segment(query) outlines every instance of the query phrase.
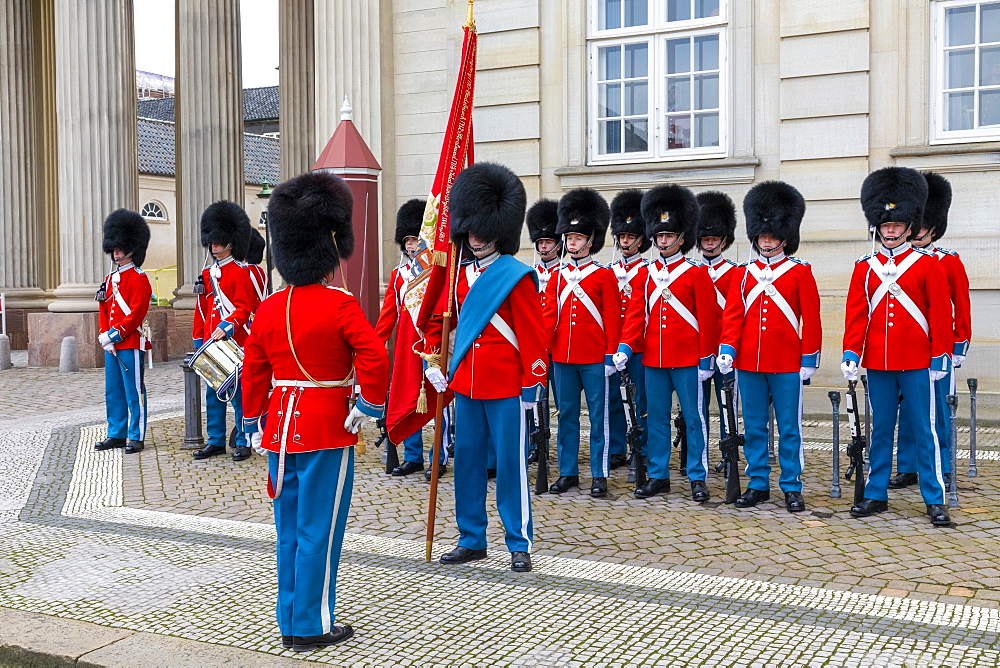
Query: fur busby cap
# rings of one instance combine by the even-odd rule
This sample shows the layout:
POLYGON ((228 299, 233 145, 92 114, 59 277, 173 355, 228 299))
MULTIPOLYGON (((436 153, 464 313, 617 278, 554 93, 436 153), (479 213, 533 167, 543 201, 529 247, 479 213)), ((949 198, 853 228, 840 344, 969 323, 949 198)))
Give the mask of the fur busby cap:
POLYGON ((952 191, 949 181, 941 175, 931 172, 924 172, 923 175, 926 181, 928 189, 928 194, 923 217, 923 226, 932 229, 931 240, 936 241, 943 237, 946 231, 948 222, 948 214, 952 199, 952 191))
POLYGON ((354 248, 354 236, 352 224, 353 198, 345 180, 332 174, 320 172, 308 172, 283 182, 274 189, 268 204, 268 221, 274 264, 287 283, 297 286, 318 283, 329 271, 338 269, 340 260, 349 258, 354 248))
POLYGON ((548 199, 540 199, 528 209, 526 219, 530 240, 534 243, 541 239, 547 239, 558 240, 556 229, 558 221, 558 202, 548 199))
POLYGON ((641 211, 641 204, 644 193, 638 189, 628 189, 618 193, 612 200, 610 206, 610 225, 612 236, 616 238, 621 234, 628 233, 638 235, 641 239, 639 252, 645 252, 651 245, 651 240, 646 236, 641 211))
POLYGON ((593 240, 590 253, 598 253, 604 246, 607 231, 610 221, 610 209, 606 200, 595 190, 588 188, 576 188, 565 193, 561 198, 558 205, 558 220, 555 232, 560 236, 570 233, 576 233, 592 236, 593 240))
POLYGON ((238 260, 245 258, 249 244, 251 227, 249 219, 242 207, 232 201, 222 200, 212 204, 203 212, 200 223, 201 233, 201 243, 203 247, 207 248, 212 244, 231 247, 233 256, 238 260))
POLYGON ((730 197, 724 193, 715 191, 707 191, 698 194, 696 198, 700 209, 697 238, 710 237, 719 237, 723 239, 722 251, 727 250, 735 240, 736 218, 736 211, 735 206, 730 197))
POLYGON ((265 239, 256 228, 251 228, 251 234, 248 251, 244 260, 247 264, 258 265, 262 263, 264 258, 265 245, 265 239))
POLYGON ((466 241, 468 234, 472 233, 483 240, 495 242, 496 248, 501 254, 515 254, 520 248, 520 235, 524 222, 526 206, 526 192, 519 178, 508 167, 495 163, 481 162, 470 165, 456 177, 449 195, 449 210, 451 221, 451 237, 454 242, 460 244, 466 241))
POLYGON ((111 254, 116 248, 127 255, 131 254, 133 263, 137 266, 141 266, 144 262, 151 235, 149 225, 141 215, 128 209, 122 208, 111 213, 105 220, 103 224, 103 238, 102 247, 104 253, 111 254))
POLYGON ((921 173, 913 169, 905 167, 886 167, 873 172, 864 180, 861 191, 861 204, 870 228, 876 228, 883 223, 892 222, 909 223, 912 230, 917 230, 922 226, 924 210, 928 196, 928 182, 921 173))
POLYGON ((644 193, 641 204, 641 210, 646 236, 652 240, 658 233, 675 233, 685 235, 679 251, 686 254, 695 245, 700 212, 697 199, 690 189, 673 184, 658 185, 644 193))
POLYGON ((782 181, 764 181, 751 188, 744 198, 743 205, 748 239, 756 247, 756 238, 762 234, 771 234, 785 242, 785 255, 792 255, 797 251, 800 238, 799 231, 806 207, 804 198, 796 188, 782 181))
POLYGON ((405 251, 405 239, 408 237, 418 237, 422 223, 425 208, 427 202, 423 199, 415 198, 409 200, 399 208, 396 216, 395 243, 400 247, 401 251, 405 251))

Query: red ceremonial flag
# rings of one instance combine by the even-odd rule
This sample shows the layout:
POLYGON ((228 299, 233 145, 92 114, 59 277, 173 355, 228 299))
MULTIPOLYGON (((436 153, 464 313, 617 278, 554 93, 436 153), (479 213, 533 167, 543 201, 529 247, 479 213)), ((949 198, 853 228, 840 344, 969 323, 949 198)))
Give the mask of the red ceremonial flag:
MULTIPOLYGON (((406 286, 402 302, 407 316, 411 318, 418 335, 422 337, 429 319, 451 314, 455 257, 451 243, 448 198, 452 184, 460 171, 473 162, 473 143, 472 120, 477 48, 477 35, 474 23, 470 21, 465 27, 461 64, 436 175, 429 195, 420 234, 421 249, 417 256, 422 272, 406 286)), ((394 375, 388 404, 386 424, 390 439, 397 444, 425 425, 436 414, 428 409, 427 397, 437 393, 421 373, 418 379, 407 374, 399 379, 394 375)))

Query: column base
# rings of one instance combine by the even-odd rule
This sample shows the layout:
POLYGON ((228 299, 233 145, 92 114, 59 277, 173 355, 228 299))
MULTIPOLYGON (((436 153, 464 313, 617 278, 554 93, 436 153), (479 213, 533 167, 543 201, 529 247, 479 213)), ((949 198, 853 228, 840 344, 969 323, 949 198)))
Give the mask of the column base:
POLYGON ((28 316, 31 314, 44 314, 48 312, 44 304, 36 306, 35 308, 12 308, 8 301, 6 317, 7 334, 10 340, 10 345, 12 350, 26 350, 28 346, 28 316))
POLYGON ((48 305, 48 310, 53 313, 76 313, 97 312, 99 308, 95 296, 100 284, 80 283, 66 283, 56 288, 55 292, 56 300, 48 305))
POLYGON ((28 314, 28 366, 39 366, 58 367, 62 340, 67 336, 75 336, 78 342, 79 360, 79 368, 103 368, 104 358, 103 351, 98 342, 99 328, 99 314, 95 312, 89 313, 68 313, 38 312, 28 314))
POLYGON ((193 292, 194 282, 189 282, 179 286, 172 293, 176 296, 170 302, 171 306, 176 310, 181 311, 193 311, 197 305, 197 297, 193 292))

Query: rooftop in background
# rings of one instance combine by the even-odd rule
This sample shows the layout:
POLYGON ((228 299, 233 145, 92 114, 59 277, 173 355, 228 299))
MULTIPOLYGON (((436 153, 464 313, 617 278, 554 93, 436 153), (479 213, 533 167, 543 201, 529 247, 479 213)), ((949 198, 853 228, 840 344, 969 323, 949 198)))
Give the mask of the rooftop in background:
POLYGON ((139 100, 164 98, 173 96, 175 92, 175 82, 174 77, 138 70, 136 72, 136 80, 137 96, 139 100))
MULTIPOLYGON (((167 176, 174 176, 176 167, 175 148, 175 126, 173 122, 142 118, 138 118, 138 160, 140 173, 167 176)), ((244 133, 244 159, 245 180, 247 184, 262 185, 265 181, 272 184, 279 183, 279 142, 276 138, 244 133)))
MULTIPOLYGON (((277 120, 279 116, 279 99, 277 86, 267 86, 269 87, 249 88, 243 90, 244 121, 254 121, 277 120)), ((160 99, 138 100, 138 117, 163 121, 174 121, 175 107, 175 97, 168 97, 160 99)))

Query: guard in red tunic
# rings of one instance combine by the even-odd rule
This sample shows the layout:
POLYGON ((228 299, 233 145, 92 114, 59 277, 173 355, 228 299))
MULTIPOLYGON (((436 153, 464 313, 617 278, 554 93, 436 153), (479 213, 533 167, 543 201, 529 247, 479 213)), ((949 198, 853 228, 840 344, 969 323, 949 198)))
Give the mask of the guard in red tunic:
POLYGON ((729 373, 735 366, 743 408, 748 483, 747 490, 734 502, 738 508, 748 508, 770 498, 770 468, 767 459, 769 404, 773 404, 779 434, 778 457, 781 469, 779 482, 788 512, 805 511, 801 477, 804 461, 801 421, 802 409, 802 386, 819 367, 822 336, 818 288, 809 263, 792 256, 799 246, 799 230, 805 211, 805 200, 795 188, 785 182, 765 181, 753 187, 746 195, 743 205, 748 237, 759 258, 737 270, 728 294, 723 318, 718 361, 719 371, 729 373))
POLYGON ((920 173, 910 168, 888 167, 869 174, 862 187, 861 202, 872 236, 881 242, 879 250, 856 261, 847 298, 842 371, 848 380, 857 380, 859 363, 867 369, 872 417, 869 470, 863 500, 851 508, 852 516, 865 517, 887 510, 888 487, 897 417, 911 427, 921 490, 932 524, 943 526, 951 523, 946 506, 940 447, 934 427, 936 405, 935 382, 947 377, 951 369, 953 345, 952 311, 947 277, 940 261, 930 252, 912 247, 907 240, 912 232, 923 228, 923 215, 928 193, 927 181, 920 173))
POLYGON ((289 286, 264 300, 255 317, 252 332, 246 342, 243 372, 245 427, 255 448, 268 455, 268 486, 273 502, 277 538, 278 622, 283 646, 300 652, 340 642, 354 634, 351 625, 336 625, 335 596, 338 565, 352 496, 356 434, 366 417, 382 417, 387 390, 389 365, 386 350, 351 293, 331 285, 343 259, 353 251, 352 196, 345 182, 335 175, 313 172, 289 180, 275 188, 268 206, 274 264, 289 286), (352 388, 360 384, 360 394, 354 399, 352 388))
MULTIPOLYGON (((955 369, 961 366, 968 351, 971 337, 971 307, 968 275, 957 252, 935 245, 947 230, 947 217, 952 197, 951 186, 945 178, 935 173, 925 171, 924 176, 928 186, 928 196, 922 228, 912 235, 910 241, 913 246, 933 254, 939 261, 946 276, 951 297, 954 345, 952 350, 953 368, 946 377, 935 382, 936 411, 934 424, 941 452, 942 469, 946 483, 951 472, 950 441, 951 416, 946 400, 948 394, 956 394, 955 369)), ((903 420, 899 426, 899 436, 897 446, 897 475, 889 480, 889 489, 904 488, 918 482, 914 443, 915 439, 908 423, 903 420)))
MULTIPOLYGON (((247 264, 240 260, 248 255, 252 233, 249 219, 241 206, 229 201, 219 201, 209 206, 201 217, 201 241, 215 261, 202 271, 199 281, 204 291, 198 295, 192 329, 192 338, 196 351, 211 339, 218 340, 230 338, 242 347, 250 330, 250 323, 261 300, 247 264)), ((214 389, 206 384, 206 421, 207 445, 193 453, 194 459, 202 459, 226 453, 227 430, 226 405, 232 403, 236 429, 236 443, 232 457, 235 462, 249 458, 251 451, 242 426, 242 388, 238 382, 231 397, 218 397, 214 389)))
POLYGON ((702 382, 715 373, 714 346, 718 336, 719 312, 711 279, 706 268, 683 256, 695 245, 699 212, 695 196, 689 189, 671 184, 657 186, 646 192, 640 205, 646 236, 651 239, 661 257, 640 269, 637 278, 641 289, 632 291, 620 345, 612 360, 618 369, 624 368, 635 351, 642 350, 646 382, 649 433, 648 440, 648 481, 634 492, 637 498, 647 498, 670 490, 671 422, 672 398, 675 391, 686 425, 688 444, 687 471, 693 499, 703 503, 711 498, 706 484, 707 466, 707 426, 702 409, 702 382))
POLYGON ((610 360, 621 332, 620 298, 614 272, 593 260, 592 254, 601 251, 610 219, 610 210, 604 198, 593 189, 579 188, 568 192, 559 201, 556 233, 562 237, 568 261, 548 282, 545 300, 545 327, 551 334, 549 350, 553 364, 558 413, 557 451, 560 477, 550 486, 550 493, 561 494, 579 485, 579 468, 581 391, 586 397, 590 420, 590 449, 591 497, 607 496, 607 479, 610 469, 609 377, 616 371, 610 360))
POLYGON ((151 346, 143 331, 143 323, 148 311, 152 291, 149 280, 140 267, 144 261, 151 231, 142 216, 130 210, 119 209, 108 216, 103 225, 103 252, 112 255, 115 268, 105 279, 98 293, 100 330, 99 341, 105 352, 104 366, 105 374, 106 410, 108 423, 107 438, 94 445, 98 451, 124 447, 127 454, 137 453, 143 449, 147 423, 146 394, 144 383, 144 357, 151 346))
POLYGON ((266 269, 262 266, 266 245, 265 239, 256 228, 251 227, 251 234, 248 251, 244 261, 248 268, 252 285, 259 301, 263 301, 269 293, 269 277, 266 269))
POLYGON ((539 290, 543 308, 545 304, 547 286, 550 279, 557 271, 561 265, 560 255, 562 248, 562 244, 555 232, 558 221, 558 202, 547 199, 540 199, 528 209, 526 220, 530 238, 539 257, 539 261, 532 266, 538 275, 539 290))

